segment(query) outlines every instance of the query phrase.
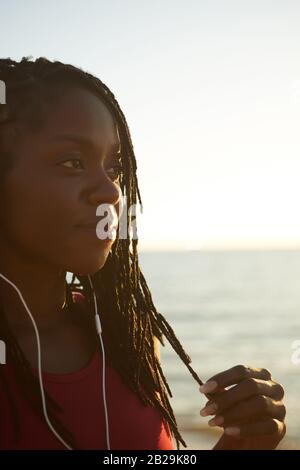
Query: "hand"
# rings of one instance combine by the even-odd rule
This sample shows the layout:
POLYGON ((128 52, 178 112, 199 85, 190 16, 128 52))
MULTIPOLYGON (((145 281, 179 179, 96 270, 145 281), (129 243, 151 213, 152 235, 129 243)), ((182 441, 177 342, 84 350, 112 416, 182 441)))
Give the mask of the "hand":
POLYGON ((211 377, 200 389, 201 393, 208 394, 210 399, 199 413, 203 416, 214 415, 216 416, 208 422, 210 426, 219 426, 224 428, 224 433, 213 450, 238 449, 275 449, 286 433, 286 427, 284 420, 286 413, 286 409, 282 401, 284 394, 284 390, 282 386, 272 380, 271 373, 267 370, 239 365, 211 377), (235 386, 226 391, 226 387, 235 386))

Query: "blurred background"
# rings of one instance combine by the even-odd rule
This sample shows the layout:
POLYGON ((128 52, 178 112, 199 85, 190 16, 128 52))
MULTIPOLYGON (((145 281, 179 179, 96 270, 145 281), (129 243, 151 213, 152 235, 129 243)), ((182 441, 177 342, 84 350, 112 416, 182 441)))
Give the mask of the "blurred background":
MULTIPOLYGON (((167 318, 192 361, 191 365, 204 382, 212 376, 235 365, 242 364, 269 368, 274 380, 283 384, 286 392, 285 402, 287 409, 287 434, 279 447, 286 449, 300 449, 300 406, 299 397, 300 375, 300 251, 286 250, 235 250, 201 251, 141 253, 141 262, 150 285, 157 309, 167 318)), ((180 361, 168 343, 161 351, 161 358, 173 395, 171 400, 183 436, 190 449, 207 449, 212 448, 220 434, 215 428, 207 428, 208 419, 200 417, 199 412, 208 400, 198 391, 199 387, 184 364, 180 361)))
MULTIPOLYGON (((296 211, 300 197, 299 172, 300 68, 300 3, 296 0, 202 0, 56 0, 40 2, 36 0, 1 2, 0 56, 20 60, 23 56, 44 57, 73 64, 99 77, 114 93, 126 116, 131 132, 138 164, 138 176, 145 213, 138 216, 138 231, 141 263, 158 309, 174 328, 200 377, 205 380, 216 373, 240 363, 271 369, 274 378, 286 387, 288 433, 281 446, 300 449, 300 405, 298 401, 300 372, 297 350, 300 346, 300 222, 296 211)), ((211 448, 218 438, 218 431, 207 427, 207 419, 200 417, 199 411, 205 403, 194 380, 173 351, 167 346, 160 351, 165 372, 173 392, 172 404, 186 442, 191 449, 211 448)))

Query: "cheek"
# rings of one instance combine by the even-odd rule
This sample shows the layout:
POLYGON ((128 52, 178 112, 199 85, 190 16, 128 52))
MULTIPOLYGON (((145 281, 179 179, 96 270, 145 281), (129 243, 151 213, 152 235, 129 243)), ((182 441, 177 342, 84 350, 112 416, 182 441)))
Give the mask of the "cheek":
POLYGON ((6 197, 2 200, 1 209, 1 226, 4 232, 9 239, 23 248, 30 252, 50 253, 54 247, 55 250, 61 246, 68 233, 68 214, 70 214, 70 201, 65 200, 66 190, 54 184, 52 186, 49 178, 45 181, 27 178, 26 181, 15 180, 6 185, 6 197))
POLYGON ((11 196, 5 200, 5 210, 2 214, 4 220, 5 232, 8 238, 19 251, 30 259, 49 263, 63 268, 67 271, 84 275, 94 273, 102 268, 108 256, 111 246, 100 242, 96 235, 96 229, 94 234, 74 227, 78 220, 78 216, 82 211, 77 189, 71 187, 66 189, 66 184, 56 182, 51 182, 48 176, 43 182, 41 178, 31 179, 31 184, 27 181, 14 181, 7 192, 11 196))

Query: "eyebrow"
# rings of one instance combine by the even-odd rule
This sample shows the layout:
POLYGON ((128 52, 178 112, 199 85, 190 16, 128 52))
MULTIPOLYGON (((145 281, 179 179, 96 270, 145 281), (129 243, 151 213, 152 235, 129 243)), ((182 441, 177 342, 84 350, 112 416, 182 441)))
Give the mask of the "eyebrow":
MULTIPOLYGON (((91 140, 85 137, 72 134, 59 134, 61 135, 56 135, 53 140, 58 142, 63 141, 69 141, 74 142, 84 147, 92 150, 96 150, 97 149, 97 145, 91 140)), ((121 152, 121 145, 120 143, 116 143, 111 146, 111 154, 117 153, 117 154, 121 152)))

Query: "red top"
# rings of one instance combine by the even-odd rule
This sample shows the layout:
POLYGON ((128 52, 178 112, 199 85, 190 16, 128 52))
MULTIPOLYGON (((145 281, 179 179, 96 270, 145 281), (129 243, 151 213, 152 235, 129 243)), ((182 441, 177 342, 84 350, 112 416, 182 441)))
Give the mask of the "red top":
MULTIPOLYGON (((105 422, 102 388, 102 355, 101 348, 96 348, 96 352, 87 366, 77 372, 65 374, 42 373, 44 388, 55 401, 62 406, 63 412, 57 415, 66 428, 73 434, 80 449, 106 449, 105 422)), ((110 446, 112 450, 136 450, 140 449, 151 450, 173 450, 174 448, 168 427, 157 409, 150 406, 144 406, 136 395, 125 385, 117 372, 110 366, 106 365, 106 394, 110 436, 110 446)), ((56 437, 49 428, 44 418, 39 416, 27 402, 16 382, 9 358, 6 365, 0 365, 4 370, 5 376, 9 384, 9 389, 17 409, 20 426, 20 439, 16 443, 12 415, 12 409, 3 385, 0 380, 0 450, 39 449, 61 450, 66 448, 56 437)), ((77 301, 84 301, 82 294, 76 293, 74 297, 77 301)))

